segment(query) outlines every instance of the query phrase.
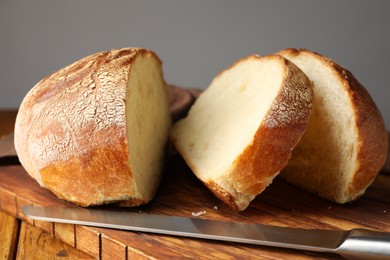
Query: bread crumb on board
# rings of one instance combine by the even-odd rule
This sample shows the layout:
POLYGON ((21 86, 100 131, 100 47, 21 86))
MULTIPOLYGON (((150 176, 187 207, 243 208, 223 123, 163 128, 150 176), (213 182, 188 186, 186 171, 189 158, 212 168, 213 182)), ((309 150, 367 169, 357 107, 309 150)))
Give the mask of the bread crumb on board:
POLYGON ((215 205, 213 208, 216 210, 218 210, 218 206, 215 205))
POLYGON ((207 213, 205 210, 201 210, 203 211, 196 212, 192 212, 192 216, 197 217, 198 217, 207 213))

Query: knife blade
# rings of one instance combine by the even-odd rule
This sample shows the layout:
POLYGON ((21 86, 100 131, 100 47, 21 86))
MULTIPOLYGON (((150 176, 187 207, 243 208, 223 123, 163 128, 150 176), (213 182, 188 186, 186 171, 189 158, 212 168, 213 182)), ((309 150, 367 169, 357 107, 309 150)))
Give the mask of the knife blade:
POLYGON ((347 257, 367 259, 390 259, 390 233, 372 231, 364 229, 354 229, 347 231, 294 228, 235 222, 228 222, 213 220, 139 213, 120 210, 74 208, 43 207, 31 205, 22 207, 23 214, 29 218, 42 221, 56 222, 91 226, 142 232, 197 238, 276 247, 319 252, 335 253, 347 257))

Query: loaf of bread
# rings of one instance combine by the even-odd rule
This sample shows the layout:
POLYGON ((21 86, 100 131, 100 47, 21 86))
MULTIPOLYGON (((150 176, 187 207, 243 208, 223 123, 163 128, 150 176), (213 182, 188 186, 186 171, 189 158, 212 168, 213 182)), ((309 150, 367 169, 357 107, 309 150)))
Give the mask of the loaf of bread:
POLYGON ((304 73, 291 62, 278 55, 272 55, 264 57, 253 55, 239 61, 218 75, 194 103, 187 117, 177 122, 173 127, 170 133, 170 138, 178 151, 198 178, 219 198, 233 209, 239 211, 246 209, 250 202, 269 185, 281 169, 285 167, 291 155, 291 151, 298 142, 306 128, 312 106, 312 94, 311 83, 304 73))
POLYGON ((362 195, 378 173, 385 162, 388 146, 387 132, 381 115, 370 95, 351 73, 333 61, 319 54, 307 50, 285 49, 278 53, 293 62, 302 69, 312 82, 314 91, 313 110, 307 129, 298 146, 294 149, 292 157, 287 166, 279 175, 289 182, 308 190, 324 198, 340 203, 345 203, 353 200, 362 195))
POLYGON ((82 206, 97 205, 118 202, 128 206, 134 206, 146 203, 152 199, 156 191, 162 175, 165 160, 168 135, 171 122, 167 92, 167 87, 162 74, 161 61, 152 51, 134 48, 125 48, 93 54, 74 63, 43 79, 32 88, 22 102, 17 116, 15 128, 15 147, 20 161, 28 173, 42 186, 50 190, 60 198, 82 206))

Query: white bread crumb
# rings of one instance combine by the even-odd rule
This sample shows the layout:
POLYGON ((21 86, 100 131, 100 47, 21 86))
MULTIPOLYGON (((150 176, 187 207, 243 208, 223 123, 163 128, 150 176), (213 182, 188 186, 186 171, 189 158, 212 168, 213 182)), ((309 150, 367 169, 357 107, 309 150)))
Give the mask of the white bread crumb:
POLYGON ((201 210, 203 211, 196 212, 192 212, 192 216, 197 217, 198 217, 207 213, 205 210, 201 210))

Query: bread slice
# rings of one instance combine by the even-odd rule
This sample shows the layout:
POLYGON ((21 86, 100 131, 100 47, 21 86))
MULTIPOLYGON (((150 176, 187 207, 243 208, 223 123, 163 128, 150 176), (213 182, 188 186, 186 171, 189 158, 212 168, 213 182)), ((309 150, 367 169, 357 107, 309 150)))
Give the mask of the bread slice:
POLYGON ((278 173, 287 163, 293 148, 298 142, 304 131, 311 111, 312 101, 312 94, 311 83, 303 72, 292 63, 280 56, 274 55, 263 57, 252 55, 239 61, 216 77, 206 91, 202 93, 191 108, 187 117, 175 124, 170 133, 171 140, 178 151, 198 178, 218 197, 233 209, 240 211, 244 210, 253 199, 267 187, 278 173))
POLYGON ((158 186, 163 170, 168 133, 171 123, 166 85, 162 74, 161 61, 153 52, 143 49, 126 48, 93 54, 74 63, 45 78, 34 86, 23 100, 17 116, 15 128, 15 147, 20 161, 29 174, 42 186, 50 190, 60 198, 82 206, 87 206, 118 202, 133 206, 146 203, 152 199, 158 186))
POLYGON ((313 110, 308 127, 298 146, 294 149, 292 157, 287 166, 280 175, 288 181, 317 194, 322 197, 341 203, 349 202, 361 196, 373 180, 385 162, 388 146, 387 134, 382 117, 374 102, 366 90, 351 73, 331 60, 319 54, 306 50, 286 49, 277 53, 292 61, 303 70, 313 83, 314 97, 313 110))

